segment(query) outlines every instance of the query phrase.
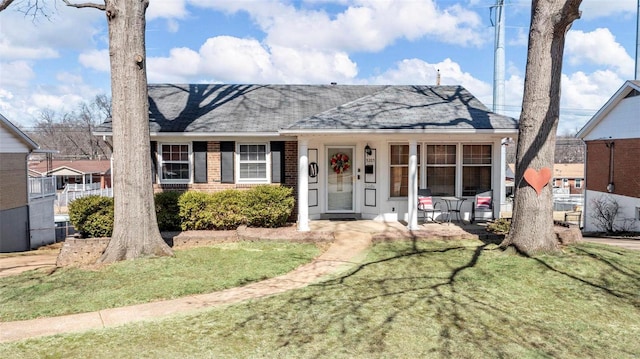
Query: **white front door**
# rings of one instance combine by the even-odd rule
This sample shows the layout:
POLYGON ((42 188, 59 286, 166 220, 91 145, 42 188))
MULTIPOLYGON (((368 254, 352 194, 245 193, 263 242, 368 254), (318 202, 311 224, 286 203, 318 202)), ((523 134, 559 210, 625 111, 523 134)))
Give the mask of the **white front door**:
POLYGON ((354 152, 354 147, 340 146, 342 147, 327 147, 327 159, 326 163, 327 179, 326 187, 327 199, 327 213, 343 213, 354 212, 354 197, 355 193, 354 188, 355 182, 353 172, 355 160, 353 156, 354 152))

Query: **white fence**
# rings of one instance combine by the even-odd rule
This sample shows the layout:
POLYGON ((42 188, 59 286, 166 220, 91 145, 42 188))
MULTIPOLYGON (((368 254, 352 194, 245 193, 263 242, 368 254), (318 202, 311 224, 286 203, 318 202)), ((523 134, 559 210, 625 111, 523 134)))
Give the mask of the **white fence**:
POLYGON ((63 192, 57 194, 56 203, 56 207, 66 207, 72 201, 79 198, 91 195, 96 195, 108 197, 113 197, 113 188, 107 188, 105 189, 101 189, 86 191, 81 191, 63 192))
POLYGON ((65 187, 64 192, 69 192, 86 191, 99 190, 101 186, 100 183, 86 183, 84 184, 66 184, 65 187))
POLYGON ((56 177, 30 177, 28 184, 29 194, 29 198, 32 199, 43 198, 48 196, 52 196, 56 194, 56 177))
POLYGON ((553 203, 554 211, 571 211, 575 210, 576 206, 583 206, 584 202, 584 194, 569 194, 553 193, 553 203))

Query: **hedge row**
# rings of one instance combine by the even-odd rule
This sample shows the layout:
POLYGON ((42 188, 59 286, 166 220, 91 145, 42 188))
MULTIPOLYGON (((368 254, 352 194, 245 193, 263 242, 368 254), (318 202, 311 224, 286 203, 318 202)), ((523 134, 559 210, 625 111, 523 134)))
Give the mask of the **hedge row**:
MULTIPOLYGON (((190 191, 182 193, 178 192, 163 192, 155 195, 155 203, 158 226, 161 231, 192 230, 234 229, 243 224, 253 227, 264 227, 273 228, 285 225, 293 210, 295 202, 291 188, 277 186, 261 185, 245 191, 239 190, 226 190, 221 192, 209 193, 190 191)), ((73 201, 69 206, 70 219, 76 230, 80 232, 84 237, 111 237, 113 226, 113 198, 94 196, 86 196, 73 201)))

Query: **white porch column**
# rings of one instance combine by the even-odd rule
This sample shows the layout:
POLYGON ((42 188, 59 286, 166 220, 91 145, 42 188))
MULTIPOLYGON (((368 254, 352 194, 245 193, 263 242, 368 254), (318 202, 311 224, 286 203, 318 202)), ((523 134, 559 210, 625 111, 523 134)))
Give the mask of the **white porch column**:
POLYGON ((308 190, 308 167, 309 163, 308 158, 308 139, 298 139, 298 196, 297 200, 298 206, 298 212, 297 231, 310 231, 309 222, 308 190))
POLYGON ((417 152, 417 140, 410 140, 409 146, 408 191, 408 230, 414 230, 418 229, 417 210, 418 183, 417 152))
MULTIPOLYGON (((507 138, 500 140, 500 192, 499 196, 500 206, 497 214, 494 213, 494 218, 500 218, 501 213, 506 204, 506 148, 508 139, 507 138)), ((493 211, 495 212, 495 207, 493 211)))

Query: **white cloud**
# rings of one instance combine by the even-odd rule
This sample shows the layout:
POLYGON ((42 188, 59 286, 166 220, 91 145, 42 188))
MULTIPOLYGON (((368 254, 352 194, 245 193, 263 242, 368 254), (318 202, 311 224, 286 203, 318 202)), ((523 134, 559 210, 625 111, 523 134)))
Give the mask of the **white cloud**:
POLYGON ((241 39, 229 36, 219 36, 207 40, 197 52, 187 48, 173 48, 168 57, 153 57, 148 59, 148 73, 150 82, 201 82, 205 79, 212 79, 216 82, 251 83, 328 83, 334 81, 342 83, 349 81, 357 75, 357 66, 345 53, 283 47, 266 48, 255 39, 241 39))
POLYGON ((110 72, 110 66, 109 49, 98 50, 96 49, 81 53, 78 58, 79 63, 84 66, 98 71, 105 72, 110 72))
POLYGON ((0 88, 5 89, 15 87, 22 88, 26 88, 29 86, 29 82, 35 77, 35 74, 30 63, 26 61, 13 61, 11 62, 0 62, 0 67, 2 70, 2 76, 0 76, 0 88))
POLYGON ((271 46, 278 46, 294 48, 314 48, 323 51, 379 51, 401 38, 414 40, 427 36, 440 42, 469 46, 479 46, 490 38, 488 29, 483 26, 478 14, 457 5, 441 8, 432 0, 397 1, 363 0, 352 1, 344 11, 332 15, 324 10, 310 10, 295 7, 279 1, 217 1, 191 0, 189 4, 232 13, 243 11, 247 12, 267 35, 265 42, 271 46))
POLYGON ((170 57, 149 57, 147 60, 147 74, 150 83, 173 83, 200 82, 197 77, 199 76, 200 60, 200 55, 196 52, 187 48, 175 48, 170 50, 170 57))
MULTIPOLYGON (((31 53, 40 52, 43 57, 49 57, 61 50, 80 50, 90 48, 95 44, 96 36, 106 31, 106 23, 103 12, 93 9, 76 9, 61 5, 55 7, 48 18, 38 17, 34 20, 30 17, 25 17, 24 14, 9 8, 1 13, 2 19, 2 45, 8 47, 13 51, 20 51, 20 49, 31 49, 31 53)), ((3 51, 3 57, 9 54, 3 51)))
POLYGON ((492 94, 491 85, 484 82, 474 77, 469 73, 462 70, 459 64, 448 58, 438 63, 431 64, 419 59, 406 59, 396 63, 396 67, 370 79, 371 83, 379 84, 436 85, 438 69, 440 71, 441 85, 461 85, 467 89, 482 101, 486 103, 487 97, 490 101, 492 94))
POLYGON ((152 20, 158 18, 177 19, 181 19, 185 18, 188 14, 184 0, 154 0, 149 2, 149 6, 147 9, 146 16, 147 20, 152 20))
POLYGON ((570 64, 575 65, 586 63, 609 67, 616 70, 616 72, 625 77, 630 78, 634 70, 634 60, 616 40, 613 34, 606 28, 599 28, 591 32, 575 31, 569 31, 565 44, 565 49, 570 64))
POLYGON ((593 0, 583 0, 580 7, 583 19, 590 20, 601 17, 605 17, 613 15, 631 16, 635 16, 637 9, 637 0, 617 0, 613 1, 593 0))
POLYGON ((327 84, 332 82, 345 83, 352 82, 358 72, 357 65, 349 58, 348 54, 341 52, 324 52, 310 49, 306 50, 302 50, 285 47, 274 47, 272 50, 272 62, 275 70, 277 71, 280 82, 291 83, 316 83, 327 84))
POLYGON ((0 58, 4 60, 19 59, 36 59, 55 58, 59 56, 59 52, 52 48, 41 46, 33 47, 35 46, 18 45, 12 44, 7 37, 3 37, 0 41, 0 58))

